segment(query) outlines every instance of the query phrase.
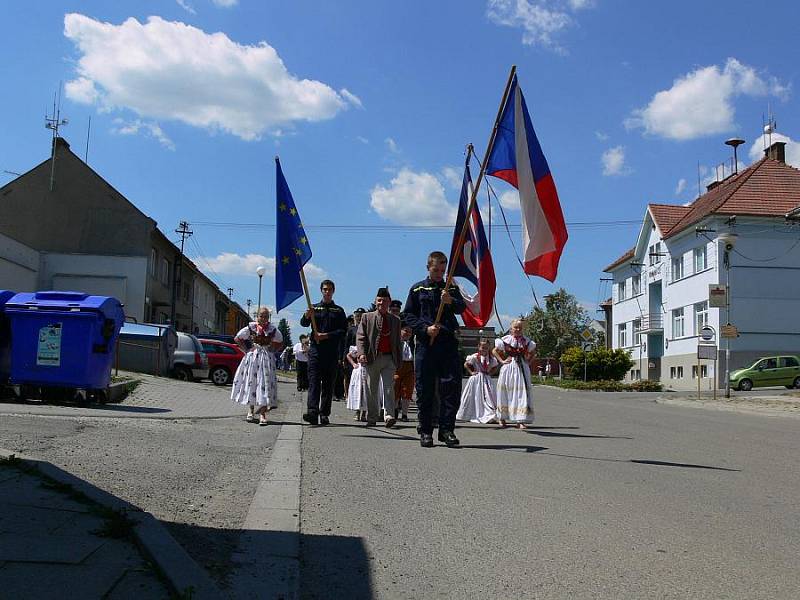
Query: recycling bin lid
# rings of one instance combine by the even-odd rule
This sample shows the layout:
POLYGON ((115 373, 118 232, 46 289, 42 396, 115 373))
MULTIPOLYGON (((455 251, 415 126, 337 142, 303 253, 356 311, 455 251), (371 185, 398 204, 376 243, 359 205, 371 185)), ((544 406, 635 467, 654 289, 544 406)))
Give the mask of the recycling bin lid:
POLYGON ((118 299, 108 296, 94 296, 82 292, 66 291, 41 291, 32 293, 26 292, 16 294, 6 302, 6 309, 31 310, 89 311, 97 311, 111 316, 116 312, 120 310, 122 305, 118 299))
POLYGON ((0 290, 0 310, 6 304, 8 300, 17 293, 9 290, 0 290))

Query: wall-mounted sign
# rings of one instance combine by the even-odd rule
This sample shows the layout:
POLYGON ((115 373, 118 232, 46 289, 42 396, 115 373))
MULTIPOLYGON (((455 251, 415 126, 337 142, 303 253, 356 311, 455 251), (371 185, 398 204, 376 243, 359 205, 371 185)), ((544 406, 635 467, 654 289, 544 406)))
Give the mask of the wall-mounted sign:
POLYGON ((725 308, 728 304, 728 298, 727 285, 709 284, 709 306, 713 308, 725 308))

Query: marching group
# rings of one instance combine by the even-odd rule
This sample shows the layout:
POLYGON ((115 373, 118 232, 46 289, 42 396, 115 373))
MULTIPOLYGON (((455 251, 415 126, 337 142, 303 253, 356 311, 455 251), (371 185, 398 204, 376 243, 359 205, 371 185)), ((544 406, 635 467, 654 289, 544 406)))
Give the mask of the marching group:
MULTIPOLYGON (((407 421, 410 402, 415 390, 418 413, 418 430, 421 447, 433 447, 433 427, 438 426, 438 439, 450 448, 460 444, 455 432, 456 420, 524 427, 534 419, 530 367, 534 357, 535 343, 523 335, 523 321, 512 321, 510 333, 495 340, 481 339, 477 351, 462 362, 458 348, 456 316, 465 310, 466 304, 457 286, 445 289, 446 255, 438 251, 430 253, 427 263, 428 277, 411 286, 405 304, 392 299, 387 288, 379 288, 374 299, 374 311, 356 310, 353 315, 353 325, 349 327, 346 312, 332 300, 336 286, 328 279, 321 283, 322 300, 307 310, 300 321, 301 326, 313 328, 311 336, 302 336, 294 351, 297 366, 298 390, 307 389, 306 411, 302 419, 312 425, 329 425, 337 373, 342 363, 342 346, 345 360, 347 407, 355 412, 355 419, 372 428, 381 420, 386 428, 393 428, 398 418, 407 421), (470 375, 462 392, 462 366, 470 375)), ((270 309, 260 308, 256 320, 237 333, 235 340, 246 353, 234 377, 231 399, 249 407, 246 421, 267 425, 267 411, 277 406, 277 376, 274 350, 283 344, 283 335, 270 321, 270 309)))

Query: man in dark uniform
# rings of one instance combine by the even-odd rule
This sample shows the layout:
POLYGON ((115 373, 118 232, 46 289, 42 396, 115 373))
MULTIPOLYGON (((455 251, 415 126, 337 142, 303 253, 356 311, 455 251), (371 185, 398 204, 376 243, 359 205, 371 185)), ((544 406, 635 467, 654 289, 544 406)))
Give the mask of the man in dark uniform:
POLYGON ((415 369, 420 441, 422 447, 433 447, 433 408, 435 404, 436 384, 437 376, 440 402, 438 439, 449 447, 459 446, 459 442, 454 433, 456 414, 460 403, 462 371, 456 336, 458 325, 455 315, 464 312, 466 305, 457 287, 453 286, 448 293, 444 291, 444 280, 447 258, 442 252, 431 252, 428 258, 428 278, 411 286, 402 316, 403 323, 411 327, 416 337, 415 356, 415 369), (440 324, 434 324, 440 304, 444 304, 440 324))
POLYGON ((347 329, 347 318, 344 309, 332 302, 336 284, 329 279, 321 282, 322 301, 306 311, 300 321, 301 326, 308 327, 312 324, 311 318, 313 313, 318 333, 312 334, 308 358, 308 366, 309 388, 307 398, 307 412, 303 414, 303 420, 313 425, 328 425, 335 379, 340 362, 340 353, 341 345, 347 329))

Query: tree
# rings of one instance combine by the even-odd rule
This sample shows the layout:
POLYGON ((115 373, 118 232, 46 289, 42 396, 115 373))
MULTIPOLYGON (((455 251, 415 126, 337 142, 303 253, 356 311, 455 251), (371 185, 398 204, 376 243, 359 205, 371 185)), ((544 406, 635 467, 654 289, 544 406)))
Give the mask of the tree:
POLYGON ((586 311, 580 306, 574 296, 561 287, 556 293, 545 296, 545 307, 535 307, 531 313, 526 317, 525 334, 536 342, 537 346, 536 352, 539 357, 551 357, 560 360, 561 355, 570 347, 580 346, 581 340, 580 333, 590 323, 590 318, 586 311))
POLYGON ((289 324, 285 318, 281 318, 277 327, 277 328, 281 333, 283 337, 283 343, 287 346, 292 346, 291 331, 289 324))

